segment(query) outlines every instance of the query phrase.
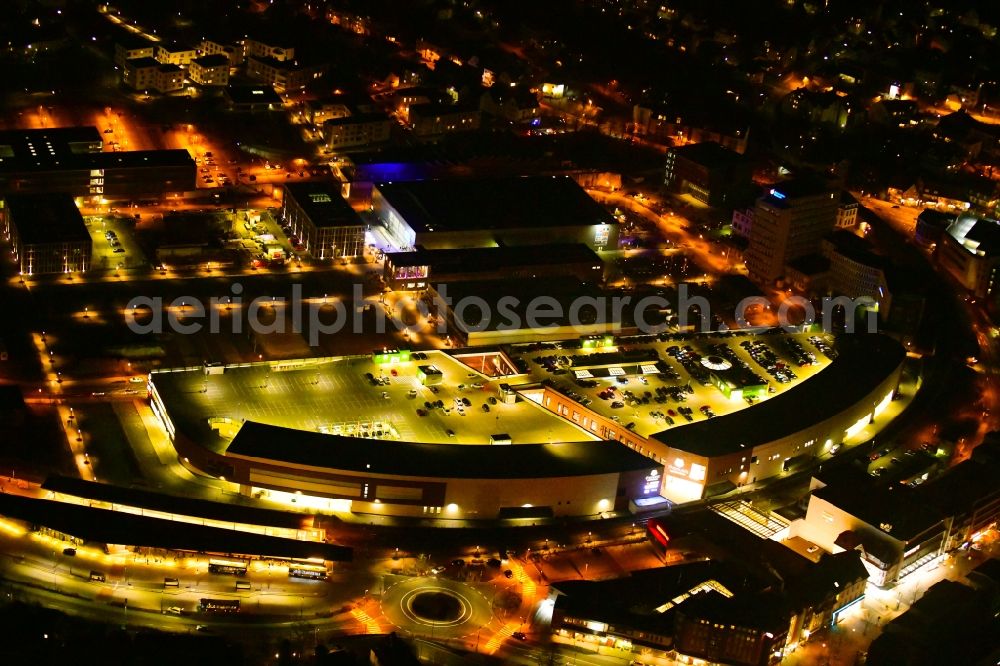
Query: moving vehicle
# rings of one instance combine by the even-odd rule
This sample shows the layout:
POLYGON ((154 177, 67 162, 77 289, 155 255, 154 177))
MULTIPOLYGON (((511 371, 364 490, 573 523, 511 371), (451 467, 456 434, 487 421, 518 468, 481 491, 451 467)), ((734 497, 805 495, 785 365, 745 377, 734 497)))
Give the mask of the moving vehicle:
POLYGON ((240 600, 236 599, 223 599, 201 598, 198 609, 202 612, 209 613, 231 614, 240 612, 240 600))
POLYGON ((209 573, 228 575, 245 576, 247 572, 247 562, 244 560, 227 560, 214 558, 209 560, 209 573))
POLYGON ((290 578, 300 578, 316 580, 325 580, 329 577, 326 567, 322 565, 314 564, 297 563, 289 565, 289 572, 288 574, 290 578))

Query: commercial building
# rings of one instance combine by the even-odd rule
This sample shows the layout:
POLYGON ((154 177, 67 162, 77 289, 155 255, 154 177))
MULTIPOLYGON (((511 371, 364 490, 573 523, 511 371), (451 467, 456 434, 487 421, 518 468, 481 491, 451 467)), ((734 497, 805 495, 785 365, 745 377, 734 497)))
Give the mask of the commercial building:
POLYGON ((366 147, 386 142, 390 137, 390 132, 393 122, 387 114, 381 113, 369 113, 367 114, 358 114, 326 120, 323 124, 323 135, 328 149, 335 151, 347 148, 366 147))
POLYGON ((870 575, 870 581, 880 587, 890 586, 898 580, 943 553, 952 520, 933 506, 920 502, 912 489, 899 485, 886 488, 872 484, 862 492, 855 486, 836 484, 815 489, 810 497, 806 516, 798 534, 829 552, 859 550, 870 575))
POLYGON ((14 259, 23 275, 84 272, 90 268, 93 245, 93 241, 80 212, 69 194, 20 194, 5 196, 3 203, 4 233, 12 248, 14 259))
POLYGON ((821 182, 805 179, 796 179, 777 184, 756 202, 746 258, 746 265, 751 279, 761 284, 771 284, 783 276, 785 266, 792 260, 819 250, 820 240, 834 228, 840 199, 836 190, 821 182))
POLYGON ((284 191, 281 218, 292 230, 292 234, 298 237, 302 246, 317 259, 358 256, 364 253, 366 224, 341 195, 339 183, 307 182, 285 184, 284 191))
POLYGON ((164 64, 152 58, 139 58, 126 61, 123 70, 123 82, 133 89, 146 91, 153 90, 162 93, 174 92, 183 88, 184 82, 183 72, 177 64, 164 64))
POLYGON ((97 128, 62 128, 31 130, 14 130, 0 133, 0 194, 17 192, 32 193, 62 192, 78 197, 93 197, 117 200, 191 191, 196 188, 197 167, 187 150, 172 150, 100 152, 102 146, 101 135, 97 128))
POLYGON ((473 280, 560 277, 572 276, 582 281, 601 283, 604 277, 603 260, 589 247, 582 244, 559 243, 530 246, 503 246, 483 248, 421 250, 385 254, 384 279, 392 289, 401 290, 425 289, 432 283, 438 284, 473 280))
POLYGON ((531 245, 558 242, 582 243, 596 250, 615 250, 618 245, 618 222, 568 176, 538 177, 485 178, 376 183, 372 196, 373 210, 384 225, 387 235, 399 249, 423 248, 428 249, 490 247, 501 245, 531 245))
POLYGON ((282 109, 283 103, 281 98, 270 85, 229 85, 225 91, 225 99, 230 110, 241 112, 256 112, 277 111, 282 109))
MULTIPOLYGON (((701 373, 685 381, 662 350, 732 340, 697 336, 580 336, 549 344, 540 352, 537 342, 445 352, 377 353, 367 358, 305 359, 213 368, 154 372, 150 385, 153 409, 173 440, 183 463, 214 476, 268 489, 274 498, 293 497, 325 508, 402 515, 438 513, 442 506, 475 507, 479 517, 497 517, 494 487, 460 483, 457 478, 486 480, 499 473, 475 468, 491 460, 520 479, 581 477, 569 496, 539 496, 520 488, 531 507, 549 506, 553 514, 592 514, 603 498, 605 508, 636 500, 687 502, 768 478, 824 455, 865 428, 890 403, 905 353, 896 341, 880 335, 851 334, 829 341, 839 353, 834 361, 801 370, 801 381, 764 393, 752 407, 736 395, 726 397, 701 373), (589 448, 632 451, 647 462, 641 493, 615 474, 637 471, 616 453, 585 473, 565 474, 565 468, 531 466, 561 451, 581 456, 580 465, 591 459, 589 448), (472 496, 448 495, 444 506, 413 490, 377 497, 365 492, 359 471, 392 476, 396 486, 412 486, 397 477, 419 477, 419 485, 447 477, 448 494, 453 487, 472 496), (672 388, 717 411, 718 417, 697 415, 679 423, 654 414, 672 388), (444 464, 465 447, 479 452, 489 443, 508 457, 503 465, 488 457, 463 459, 462 468, 444 464), (270 442, 268 451, 231 446, 244 421, 267 424, 271 429, 248 429, 253 441, 270 442), (425 460, 421 473, 394 468, 395 463, 419 455, 425 460), (544 442, 577 442, 570 448, 527 450, 523 459, 519 450, 544 442), (316 459, 294 458, 291 444, 301 437, 316 459), (338 458, 355 437, 365 468, 350 457, 338 458), (412 442, 401 449, 390 448, 394 440, 412 442), (230 459, 237 454, 252 460, 237 464, 230 459), (616 471, 611 460, 625 461, 628 465, 616 471), (352 491, 335 488, 342 480, 352 491), (437 446, 448 451, 428 453, 437 446)), ((746 337, 778 341, 780 334, 746 337)), ((551 304, 537 315, 550 318, 551 304)), ((450 515, 467 517, 463 509, 450 515)))
POLYGON ((447 104, 426 103, 410 105, 408 117, 414 136, 422 138, 437 137, 443 135, 475 130, 479 128, 481 114, 478 107, 469 107, 458 104, 447 104))
POLYGON ((655 433, 649 439, 652 450, 667 462, 663 496, 676 502, 695 500, 748 483, 779 475, 805 460, 824 454, 862 430, 888 406, 896 390, 905 354, 898 342, 884 335, 855 333, 838 336, 836 343, 838 355, 828 366, 793 389, 768 398, 751 408, 655 433))
POLYGON ((508 344, 619 334, 623 326, 622 315, 612 307, 610 295, 594 285, 588 285, 575 278, 563 275, 548 277, 541 287, 536 278, 510 278, 498 280, 464 281, 433 285, 433 291, 438 315, 447 322, 449 332, 457 341, 459 346, 476 346, 508 344))
POLYGON ((351 501, 357 511, 367 513, 379 512, 378 504, 392 502, 398 515, 441 514, 445 517, 490 518, 525 515, 524 508, 536 509, 529 516, 591 515, 627 506, 628 501, 644 495, 645 480, 657 467, 647 458, 619 444, 594 445, 590 443, 522 444, 516 447, 489 445, 443 445, 378 441, 289 430, 248 422, 242 426, 225 453, 234 479, 248 495, 255 488, 287 489, 289 483, 330 497, 351 501), (518 465, 511 465, 511 456, 516 454, 518 465))
POLYGON ((996 284, 998 263, 1000 265, 1000 221, 969 214, 961 214, 950 224, 937 247, 935 256, 938 263, 954 277, 964 288, 977 297, 984 298, 992 296, 996 284))
POLYGON ((663 185, 669 190, 683 194, 689 194, 706 205, 720 207, 731 205, 750 185, 750 166, 743 156, 716 143, 709 141, 672 148, 667 151, 663 185))
POLYGON ((229 57, 224 54, 215 54, 213 55, 203 55, 192 60, 188 68, 188 74, 192 82, 204 86, 228 86, 231 66, 229 57))
POLYGON ((857 551, 808 558, 776 542, 761 538, 710 511, 699 511, 684 521, 652 519, 668 549, 687 549, 689 554, 707 554, 711 559, 631 572, 627 577, 599 581, 571 580, 551 583, 555 594, 552 624, 557 640, 567 640, 590 649, 615 648, 648 657, 687 663, 707 662, 751 666, 775 665, 812 634, 834 625, 863 598, 868 574, 857 551))

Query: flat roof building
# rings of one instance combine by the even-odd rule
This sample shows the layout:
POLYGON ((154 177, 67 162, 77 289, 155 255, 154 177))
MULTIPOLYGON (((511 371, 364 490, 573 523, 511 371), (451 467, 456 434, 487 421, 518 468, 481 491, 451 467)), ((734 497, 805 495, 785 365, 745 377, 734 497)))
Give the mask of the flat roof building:
POLYGON ((735 204, 736 198, 750 187, 750 165, 741 154, 710 141, 672 148, 667 152, 664 176, 664 187, 682 194, 689 194, 708 206, 723 206, 735 204))
POLYGON ((25 130, 11 130, 0 132, 0 194, 19 192, 64 192, 79 197, 91 196, 117 199, 193 190, 196 186, 196 165, 187 150, 166 150, 103 152, 103 137, 96 127, 66 127, 60 128, 25 130))
POLYGON ((70 194, 19 194, 5 196, 3 203, 3 217, 5 234, 11 244, 15 260, 18 264, 20 273, 27 275, 47 273, 63 273, 82 272, 90 269, 93 241, 80 212, 70 194))
POLYGON ((615 334, 620 332, 623 324, 620 312, 616 312, 609 294, 594 285, 585 284, 575 277, 565 276, 549 276, 542 285, 534 278, 463 281, 433 285, 438 314, 446 320, 450 331, 463 345, 472 346, 565 339, 583 336, 615 334))
POLYGON ((283 101, 271 85, 229 85, 225 91, 225 98, 230 109, 234 111, 245 112, 276 111, 282 110, 283 101))
MULTIPOLYGON (((320 468, 277 451, 306 431, 363 439, 372 469, 402 474, 380 454, 382 443, 396 440, 431 446, 510 444, 501 448, 518 461, 518 448, 544 442, 581 442, 600 447, 611 441, 644 457, 651 463, 639 499, 664 498, 680 504, 782 474, 793 463, 804 463, 829 454, 835 445, 851 446, 891 402, 905 353, 896 341, 879 335, 850 334, 827 340, 833 360, 800 369, 797 381, 763 393, 752 407, 734 394, 727 398, 709 382, 682 378, 668 349, 690 346, 733 344, 733 334, 705 336, 577 336, 558 342, 516 344, 454 351, 378 353, 368 358, 304 359, 228 366, 207 378, 202 368, 154 372, 149 383, 153 406, 184 464, 217 477, 235 478, 228 446, 245 420, 270 425, 274 459, 254 459, 255 475, 240 483, 267 488, 276 501, 309 502, 327 509, 402 515, 438 514, 440 504, 416 504, 415 490, 395 490, 401 503, 390 497, 347 500, 333 481, 357 476, 358 469, 339 469, 337 439, 305 439, 334 444, 327 452, 329 468, 320 468), (695 410, 691 418, 666 419, 660 407, 681 394, 719 414, 712 418, 695 410), (299 488, 307 497, 291 496, 299 488)), ((555 497, 555 513, 594 514, 594 501, 569 507, 558 503, 567 497, 555 497)), ((506 293, 497 285, 480 293, 487 305, 506 293)), ((776 331, 774 335, 737 334, 735 340, 787 339, 776 331)), ((614 480, 607 476, 586 493, 607 493, 614 480)), ((450 474, 428 465, 425 477, 441 478, 450 474)), ((550 303, 537 314, 551 324, 550 303)), ((458 508, 469 505, 469 499, 451 499, 458 508)), ((808 333, 787 336, 806 343, 808 333)), ((469 472, 479 479, 496 472, 469 472)), ((450 517, 468 517, 462 509, 450 517)), ((729 351, 746 354, 737 344, 729 351)), ((473 495, 473 485, 460 487, 473 495)))
POLYGON ((997 269, 1000 264, 1000 221, 971 214, 961 214, 948 226, 937 247, 935 257, 939 264, 946 270, 966 289, 978 298, 996 298, 997 269))
POLYGON ((604 277, 603 260, 589 247, 580 243, 555 243, 539 245, 500 246, 496 247, 420 250, 385 254, 384 279, 394 289, 409 290, 426 288, 432 283, 443 283, 496 278, 534 278, 552 276, 572 276, 586 282, 601 283, 604 277))
POLYGON ((224 454, 232 469, 232 480, 244 486, 284 489, 291 480, 299 487, 366 506, 389 502, 409 508, 411 515, 440 512, 449 517, 497 518, 528 504, 536 517, 595 514, 626 506, 629 499, 646 495, 643 480, 659 467, 646 457, 618 443, 570 442, 511 446, 430 444, 394 441, 374 442, 360 438, 293 430, 246 421, 224 454), (293 473, 276 473, 273 466, 278 462, 293 473))
POLYGON ((297 236, 302 247, 318 259, 329 259, 362 255, 364 251, 366 225, 358 214, 342 196, 340 183, 328 182, 303 182, 285 184, 281 217, 292 229, 293 235, 297 236))
POLYGON ((425 248, 430 249, 485 247, 500 245, 531 245, 558 242, 582 243, 596 250, 612 250, 618 247, 618 225, 615 219, 568 176, 531 176, 376 183, 372 200, 374 212, 385 226, 390 239, 401 249, 425 248))

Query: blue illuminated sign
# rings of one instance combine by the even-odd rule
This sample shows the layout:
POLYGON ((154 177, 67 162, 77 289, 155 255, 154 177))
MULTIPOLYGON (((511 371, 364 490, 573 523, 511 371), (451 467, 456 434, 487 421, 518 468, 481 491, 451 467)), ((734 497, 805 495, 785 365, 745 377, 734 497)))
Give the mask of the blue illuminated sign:
POLYGON ((785 199, 786 197, 787 196, 780 192, 775 189, 771 189, 769 194, 778 199, 785 199))

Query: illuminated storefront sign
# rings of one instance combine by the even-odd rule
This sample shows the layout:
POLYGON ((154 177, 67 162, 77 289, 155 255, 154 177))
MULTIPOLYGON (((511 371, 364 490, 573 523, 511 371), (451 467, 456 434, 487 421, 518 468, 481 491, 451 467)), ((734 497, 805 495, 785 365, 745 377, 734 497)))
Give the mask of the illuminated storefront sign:
POLYGON ((659 470, 653 469, 644 479, 643 490, 643 494, 652 494, 658 492, 660 487, 661 481, 659 470))
POLYGON ((596 246, 603 246, 608 243, 610 232, 610 227, 605 224, 595 227, 594 242, 596 246))

